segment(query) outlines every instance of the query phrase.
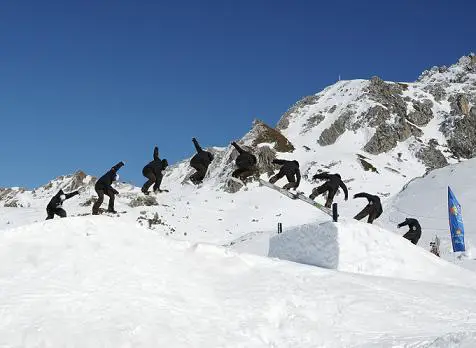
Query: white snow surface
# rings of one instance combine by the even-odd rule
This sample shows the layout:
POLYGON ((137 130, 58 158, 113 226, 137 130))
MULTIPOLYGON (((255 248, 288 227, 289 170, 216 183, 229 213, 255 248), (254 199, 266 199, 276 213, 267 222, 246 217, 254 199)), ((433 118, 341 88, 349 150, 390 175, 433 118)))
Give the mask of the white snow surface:
POLYGON ((476 288, 476 273, 470 272, 441 259, 427 251, 415 246, 407 240, 395 234, 373 225, 354 221, 345 221, 338 223, 308 224, 295 227, 290 229, 284 233, 273 236, 269 244, 269 256, 291 261, 342 271, 363 274, 441 283, 476 288))
MULTIPOLYGON (((473 213, 476 206, 476 188, 474 184, 476 177, 476 158, 437 170, 436 170, 421 178, 417 178, 409 183, 401 192, 388 201, 381 218, 379 224, 397 233, 402 234, 406 232, 408 228, 397 229, 396 225, 407 217, 417 218, 422 226, 422 236, 418 244, 426 248, 436 235, 441 239, 441 256, 449 260, 454 260, 449 229, 447 197, 447 189, 449 185, 462 207, 463 221, 465 229, 465 241, 467 252, 463 255, 465 260, 472 259, 476 256, 474 249, 476 245, 476 217, 473 213)), ((473 262, 464 265, 474 268, 473 262)))
POLYGON ((1 311, 0 346, 7 347, 297 347, 470 347, 476 339, 476 289, 351 274, 256 256, 235 253, 217 246, 174 241, 147 229, 132 226, 117 219, 99 216, 52 220, 3 231, 0 235, 0 307, 1 311))

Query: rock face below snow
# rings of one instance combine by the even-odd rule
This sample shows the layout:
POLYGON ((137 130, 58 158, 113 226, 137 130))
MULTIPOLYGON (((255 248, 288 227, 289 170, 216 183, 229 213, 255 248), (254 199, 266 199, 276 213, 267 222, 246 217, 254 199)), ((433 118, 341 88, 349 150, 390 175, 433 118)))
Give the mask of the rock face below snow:
POLYGON ((253 123, 253 128, 248 134, 243 137, 242 141, 246 143, 247 141, 251 140, 251 147, 257 147, 258 145, 263 143, 272 144, 275 151, 280 152, 291 152, 295 149, 292 143, 277 129, 272 128, 267 125, 263 122, 259 120, 255 120, 253 123))
MULTIPOLYGON (((472 54, 461 58, 456 64, 449 67, 436 67, 424 72, 416 82, 400 83, 385 81, 378 77, 367 80, 340 81, 317 94, 304 98, 292 107, 283 115, 278 123, 278 129, 298 148, 302 146, 312 150, 312 139, 321 147, 334 147, 338 149, 344 138, 355 147, 355 152, 362 150, 372 155, 379 155, 404 149, 412 154, 412 159, 425 165, 427 170, 438 168, 457 158, 470 158, 476 155, 476 57, 472 54), (439 144, 438 148, 430 145, 430 139, 436 139, 439 144)), ((314 150, 319 153, 319 147, 314 150)))

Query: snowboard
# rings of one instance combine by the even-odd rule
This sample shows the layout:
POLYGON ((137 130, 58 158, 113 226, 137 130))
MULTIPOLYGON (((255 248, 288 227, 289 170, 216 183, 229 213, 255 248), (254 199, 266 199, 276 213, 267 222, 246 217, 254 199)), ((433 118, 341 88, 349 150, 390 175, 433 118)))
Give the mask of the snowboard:
POLYGON ((303 192, 299 192, 293 193, 290 191, 277 186, 259 178, 260 185, 261 184, 275 190, 292 199, 298 199, 311 205, 315 207, 323 212, 333 218, 333 221, 337 221, 338 216, 337 209, 337 205, 335 202, 332 209, 328 208, 313 200, 306 196, 303 192))

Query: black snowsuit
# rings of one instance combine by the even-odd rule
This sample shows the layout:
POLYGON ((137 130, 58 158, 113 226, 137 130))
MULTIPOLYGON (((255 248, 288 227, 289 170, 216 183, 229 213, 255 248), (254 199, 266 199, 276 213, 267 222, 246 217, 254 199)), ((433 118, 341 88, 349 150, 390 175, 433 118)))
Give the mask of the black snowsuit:
POLYGON ((404 233, 403 237, 409 240, 414 244, 416 245, 418 242, 421 236, 421 227, 418 221, 418 220, 411 218, 406 218, 405 221, 397 225, 398 228, 408 225, 409 226, 409 230, 405 235, 404 233))
POLYGON ((269 182, 273 184, 285 176, 286 176, 288 183, 282 187, 285 189, 297 188, 300 184, 301 176, 299 168, 299 162, 295 160, 291 161, 278 159, 274 159, 272 162, 273 164, 277 164, 282 166, 280 170, 277 174, 270 178, 269 182))
POLYGON ((142 186, 142 191, 144 194, 148 194, 148 191, 151 185, 154 184, 153 188, 154 192, 160 190, 160 186, 163 178, 162 171, 167 167, 168 163, 166 159, 162 160, 159 158, 159 154, 158 147, 154 147, 153 160, 144 167, 142 173, 149 180, 142 186))
POLYGON ((114 207, 115 194, 118 194, 118 191, 111 186, 113 181, 115 181, 117 177, 116 174, 119 169, 125 164, 121 161, 113 167, 97 181, 95 185, 95 189, 98 195, 98 200, 94 204, 92 208, 92 214, 95 215, 99 214, 99 209, 102 204, 104 199, 104 195, 107 195, 109 197, 108 212, 115 212, 114 207))
POLYGON ((360 212, 353 219, 360 220, 364 218, 364 217, 368 216, 368 223, 372 224, 374 220, 378 218, 383 212, 382 206, 379 197, 375 195, 371 195, 367 193, 362 192, 354 195, 354 198, 366 198, 368 201, 368 205, 360 212))
POLYGON ((213 161, 213 157, 212 153, 203 150, 200 146, 197 140, 194 137, 192 140, 195 146, 197 153, 192 158, 190 162, 191 167, 192 167, 197 171, 189 177, 194 184, 198 184, 202 182, 206 174, 209 164, 213 161))
POLYGON ((314 199, 318 196, 327 192, 327 199, 325 204, 325 208, 326 207, 330 208, 333 202, 334 197, 340 187, 344 192, 346 201, 348 198, 348 190, 346 186, 341 179, 341 176, 338 174, 320 173, 313 176, 313 179, 316 180, 317 179, 326 180, 326 182, 318 187, 313 189, 311 194, 308 198, 314 199))
POLYGON ((66 212, 62 207, 63 202, 68 199, 80 193, 77 191, 72 192, 66 195, 61 189, 50 201, 47 206, 46 210, 47 212, 47 216, 46 220, 51 219, 53 219, 55 214, 61 217, 61 218, 65 218, 67 216, 66 212))
POLYGON ((236 160, 236 164, 238 168, 232 173, 232 177, 239 178, 242 180, 246 179, 249 176, 253 174, 256 170, 255 166, 257 162, 256 156, 249 152, 244 150, 240 147, 234 141, 230 144, 232 144, 239 154, 236 160))

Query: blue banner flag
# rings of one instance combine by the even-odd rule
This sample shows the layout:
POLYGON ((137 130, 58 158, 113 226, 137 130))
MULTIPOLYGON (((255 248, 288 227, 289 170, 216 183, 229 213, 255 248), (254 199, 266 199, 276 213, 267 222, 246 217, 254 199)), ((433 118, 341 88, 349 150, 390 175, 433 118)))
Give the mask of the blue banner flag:
POLYGON ((464 235, 464 229, 462 217, 462 212, 461 207, 452 191, 448 185, 448 201, 449 219, 449 223, 452 243, 454 252, 465 252, 464 235))

